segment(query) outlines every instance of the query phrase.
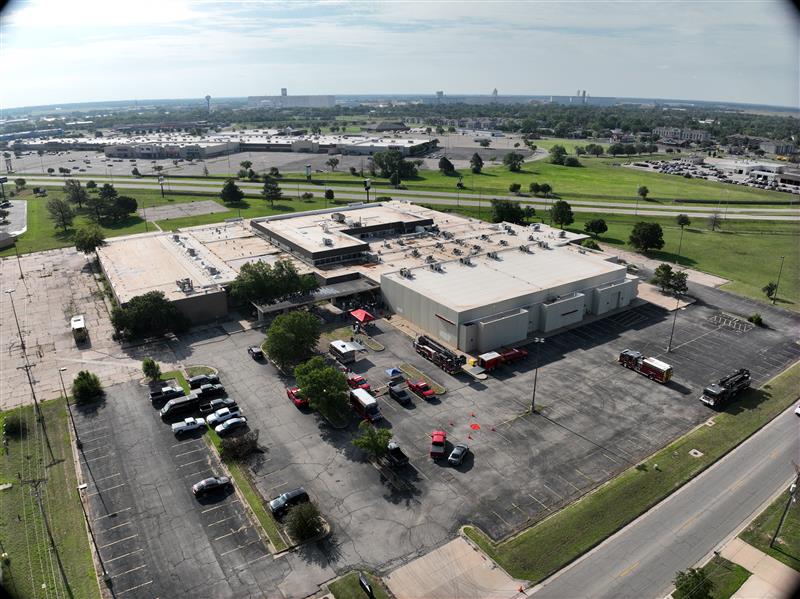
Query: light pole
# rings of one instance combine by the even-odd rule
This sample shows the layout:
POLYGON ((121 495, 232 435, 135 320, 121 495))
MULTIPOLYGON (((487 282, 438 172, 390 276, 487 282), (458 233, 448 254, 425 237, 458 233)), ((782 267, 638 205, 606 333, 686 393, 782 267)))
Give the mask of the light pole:
POLYGON ((774 306, 776 302, 779 285, 782 272, 783 264, 784 264, 785 256, 781 256, 781 263, 775 289, 775 291, 772 297, 772 303, 774 306))
POLYGON ((682 239, 684 231, 684 227, 682 225, 681 227, 681 231, 679 239, 679 246, 675 263, 677 266, 680 257, 682 245, 682 239))
POLYGON ((166 198, 165 197, 164 190, 164 178, 161 174, 158 177, 158 182, 160 186, 161 190, 162 199, 166 198))
POLYGON ((66 403, 68 410, 69 415, 75 435, 76 441, 76 445, 78 449, 82 449, 82 443, 79 437, 78 430, 75 424, 73 415, 71 411, 71 405, 66 391, 65 386, 63 379, 62 373, 68 369, 65 367, 59 367, 59 376, 61 384, 62 390, 66 403))
POLYGON ((667 349, 668 354, 671 350, 671 346, 673 339, 676 322, 677 316, 679 310, 680 296, 676 296, 676 307, 674 311, 674 315, 673 320, 670 336, 667 349))
POLYGON ((798 484, 800 484, 800 470, 798 470, 794 481, 789 488, 789 495, 787 499, 787 502, 778 525, 774 534, 771 539, 770 547, 772 549, 787 515, 790 505, 796 501, 796 496, 798 484))
POLYGON ((23 338, 21 334, 21 329, 19 324, 17 315, 14 304, 12 295, 15 289, 9 289, 4 292, 9 295, 10 300, 13 314, 18 332, 19 337, 20 341, 20 345, 23 351, 25 350, 25 346, 23 338))
POLYGON ((534 380, 530 410, 531 414, 536 413, 535 404, 535 400, 538 376, 539 360, 539 351, 540 347, 545 341, 545 339, 536 337, 532 340, 535 345, 536 343, 535 369, 534 380))
POLYGON ((369 197, 369 193, 371 186, 371 180, 369 179, 365 179, 364 182, 364 186, 366 194, 366 201, 367 205, 370 202, 369 197))
POLYGON ((24 357, 25 365, 17 368, 25 370, 29 384, 38 420, 43 421, 43 415, 36 396, 30 372, 31 366, 29 363, 26 351, 25 345, 14 304, 12 295, 15 289, 5 290, 5 291, 9 296, 20 342, 20 346, 24 357))
POLYGON ((89 531, 102 572, 104 580, 107 586, 111 586, 111 580, 101 556, 87 512, 83 500, 83 495, 80 491, 87 485, 82 485, 78 487, 79 500, 85 519, 87 527, 89 531))
POLYGON ((14 247, 18 265, 20 276, 19 278, 24 280, 24 275, 21 266, 20 256, 19 253, 18 248, 15 241, 14 247))

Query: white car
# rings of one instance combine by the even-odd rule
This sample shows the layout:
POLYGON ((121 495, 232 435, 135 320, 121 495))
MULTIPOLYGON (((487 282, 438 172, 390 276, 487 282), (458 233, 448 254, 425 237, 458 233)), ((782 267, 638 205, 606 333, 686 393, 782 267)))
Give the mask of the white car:
POLYGON ((221 408, 206 418, 206 423, 213 428, 231 418, 241 417, 241 412, 237 409, 225 408, 221 408))
POLYGON ((796 415, 800 416, 800 405, 799 403, 794 412, 796 415))
POLYGON ((206 423, 202 418, 198 418, 188 417, 181 421, 171 425, 172 432, 177 435, 190 432, 200 428, 205 427, 206 423))
POLYGON ((247 420, 243 417, 235 417, 227 420, 214 428, 215 432, 221 437, 227 436, 236 430, 247 426, 247 420))

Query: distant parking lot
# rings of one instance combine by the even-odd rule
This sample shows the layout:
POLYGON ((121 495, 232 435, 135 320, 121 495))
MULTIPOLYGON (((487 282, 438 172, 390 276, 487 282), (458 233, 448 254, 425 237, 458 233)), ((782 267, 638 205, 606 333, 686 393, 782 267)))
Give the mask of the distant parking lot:
POLYGON ((83 479, 87 485, 84 496, 101 556, 112 581, 115 597, 213 597, 260 596, 276 584, 269 576, 281 573, 281 568, 259 568, 259 562, 271 562, 272 558, 235 493, 218 493, 199 500, 190 492, 192 484, 209 476, 222 474, 216 458, 199 434, 177 439, 150 404, 146 387, 133 382, 109 387, 107 400, 98 407, 75 409, 75 421, 83 446, 79 453, 83 479))

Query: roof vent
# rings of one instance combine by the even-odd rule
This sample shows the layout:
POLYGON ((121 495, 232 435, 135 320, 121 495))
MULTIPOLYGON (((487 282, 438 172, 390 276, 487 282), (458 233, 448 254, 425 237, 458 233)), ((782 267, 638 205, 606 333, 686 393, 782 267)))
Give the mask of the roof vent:
POLYGON ((333 240, 330 238, 324 237, 322 241, 323 241, 323 245, 328 246, 333 246, 333 240))

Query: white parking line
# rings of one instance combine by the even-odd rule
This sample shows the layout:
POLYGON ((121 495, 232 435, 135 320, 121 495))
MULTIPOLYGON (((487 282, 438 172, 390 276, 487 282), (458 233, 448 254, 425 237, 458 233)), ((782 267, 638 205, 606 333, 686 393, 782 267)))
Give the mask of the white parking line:
POLYGON ((116 593, 116 596, 120 596, 131 591, 138 589, 153 583, 153 580, 147 582, 128 589, 116 593))
POLYGON ((239 529, 233 530, 233 528, 230 532, 220 536, 213 539, 215 541, 228 537, 241 532, 244 531, 248 530, 248 527, 243 525, 239 529))
POLYGON ((235 500, 215 506, 201 511, 201 513, 205 513, 224 507, 231 505, 234 503, 238 503, 239 501, 240 500, 236 499, 235 500))
POLYGON ((111 453, 101 456, 86 460, 84 457, 84 462, 87 463, 114 456, 116 454, 111 453))
POLYGON ((101 446, 94 448, 86 450, 81 450, 81 453, 84 454, 90 453, 96 451, 106 448, 108 446, 102 446, 101 444, 101 446))
POLYGON ((266 553, 254 559, 249 561, 242 565, 236 568, 233 569, 235 570, 241 570, 249 566, 255 562, 270 556, 272 554, 266 553))
POLYGON ((208 462, 208 457, 186 463, 178 466, 178 469, 194 464, 202 462, 208 462))
POLYGON ((563 499, 563 496, 557 493, 550 487, 546 484, 543 483, 543 486, 546 488, 553 494, 560 499, 563 499))
POLYGON ((216 525, 234 518, 238 518, 238 515, 233 515, 206 525, 209 527, 216 525))
POLYGON ((259 538, 249 542, 243 545, 237 547, 233 549, 227 551, 220 554, 220 556, 223 556, 251 545, 255 543, 259 542, 259 538))
POLYGON ((139 566, 120 573, 115 575, 111 576, 112 579, 115 578, 137 571, 146 567, 146 564, 143 564, 139 566))
POLYGON ((200 447, 200 448, 188 451, 174 456, 175 458, 184 456, 193 453, 200 451, 205 451, 205 447, 200 447))
POLYGON ((139 536, 138 533, 128 537, 103 545, 99 546, 99 549, 105 548, 137 537, 139 536))
POLYGON ((128 507, 128 508, 121 509, 111 513, 104 516, 99 517, 92 520, 93 522, 101 520, 107 518, 111 517, 116 516, 120 513, 128 511, 132 509, 132 507, 128 507))
POLYGON ((100 490, 87 494, 87 497, 95 495, 115 489, 126 485, 126 483, 121 483, 121 484, 110 487, 106 489, 100 490))
POLYGON ((91 480, 95 483, 96 483, 100 481, 106 480, 110 478, 116 477, 121 475, 121 473, 117 473, 103 477, 91 480))
POLYGON ((194 439, 189 439, 173 444, 170 448, 170 449, 183 445, 187 445, 189 444, 198 442, 198 440, 194 439))
POLYGON ((105 433, 107 434, 100 435, 91 439, 81 439, 82 444, 89 443, 90 443, 96 440, 104 438, 111 436, 112 433, 105 433))
POLYGON ((213 472, 208 468, 203 469, 203 470, 186 475, 185 475, 181 478, 185 478, 194 477, 201 474, 202 473, 208 473, 209 475, 213 472))
POLYGON ((108 563, 115 561, 140 552, 144 551, 144 549, 142 548, 124 554, 110 559, 106 559, 105 562, 108 563))
POLYGON ((131 521, 128 521, 121 523, 99 532, 107 532, 121 527, 127 525, 131 523, 131 521))

